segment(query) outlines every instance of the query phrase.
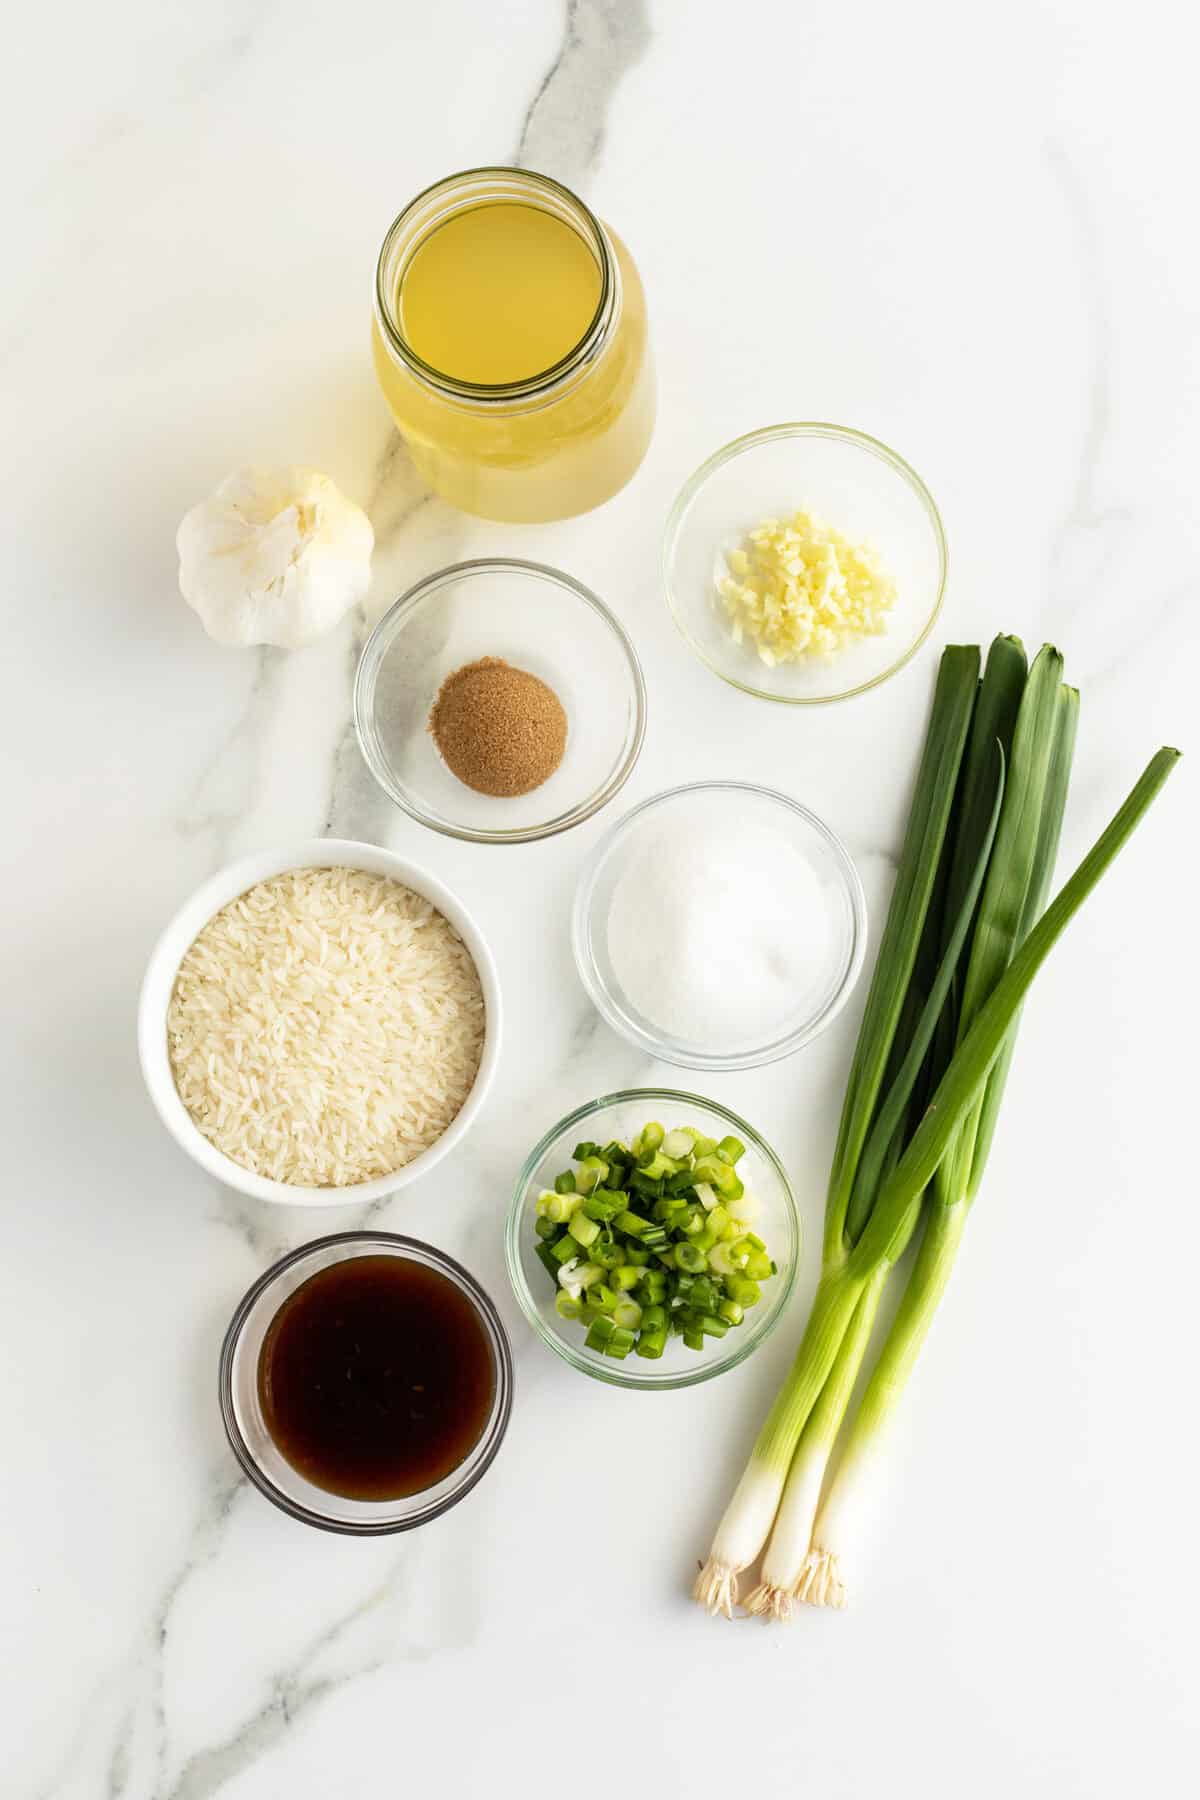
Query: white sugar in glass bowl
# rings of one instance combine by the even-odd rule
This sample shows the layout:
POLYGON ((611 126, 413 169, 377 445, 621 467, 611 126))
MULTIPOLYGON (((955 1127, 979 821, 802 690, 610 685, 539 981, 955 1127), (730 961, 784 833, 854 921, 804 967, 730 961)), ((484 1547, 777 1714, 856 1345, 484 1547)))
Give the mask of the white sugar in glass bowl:
POLYGON ((848 999, 862 967, 867 935, 865 899, 856 868, 841 841, 814 813, 785 794, 749 783, 718 781, 689 784, 654 796, 624 816, 602 839, 581 874, 571 919, 574 955, 583 985, 604 1019, 644 1053, 677 1066, 718 1071, 757 1067, 789 1055, 823 1031, 848 999), (700 943, 687 938, 699 915, 720 912, 722 931, 700 943), (760 862, 780 881, 751 889, 760 862))
POLYGON ((310 839, 291 846, 247 856, 207 880, 179 910, 163 932, 151 956, 140 995, 138 1022, 139 1061, 150 1098, 168 1131, 197 1164, 226 1185, 256 1199, 295 1206, 324 1207, 371 1201, 407 1186, 429 1170, 461 1140, 480 1111, 498 1064, 501 1034, 501 997, 494 960, 479 928, 460 900, 426 869, 382 848, 351 840, 310 839), (308 1187, 275 1180, 247 1169, 215 1147, 194 1122, 176 1087, 167 1042, 167 1013, 181 961, 201 930, 221 908, 260 882, 290 871, 342 867, 392 879, 428 900, 459 934, 477 970, 485 1008, 485 1036, 478 1070, 461 1108, 435 1142, 399 1169, 363 1182, 341 1187, 308 1187))

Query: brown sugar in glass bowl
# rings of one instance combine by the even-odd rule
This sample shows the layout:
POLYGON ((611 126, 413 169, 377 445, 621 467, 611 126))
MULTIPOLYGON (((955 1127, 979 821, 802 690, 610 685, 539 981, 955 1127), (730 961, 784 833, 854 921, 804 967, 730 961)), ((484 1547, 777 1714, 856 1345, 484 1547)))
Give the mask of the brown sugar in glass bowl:
POLYGON ((463 783, 478 793, 500 798, 518 797, 539 788, 559 767, 566 747, 567 717, 559 698, 542 679, 497 657, 485 656, 458 669, 443 682, 430 712, 429 729, 446 766, 463 783))
POLYGON ((640 663, 628 633, 598 595, 561 570, 520 558, 476 558, 435 570, 399 596, 378 621, 363 648, 354 685, 354 725, 365 763, 391 802, 420 825, 463 842, 498 846, 550 839, 594 817, 622 789, 636 764, 645 736, 647 699, 640 663), (568 720, 564 755, 555 772, 539 787, 510 799, 478 792, 452 772, 429 726, 438 691, 455 671, 490 656, 537 675, 559 696, 568 720))

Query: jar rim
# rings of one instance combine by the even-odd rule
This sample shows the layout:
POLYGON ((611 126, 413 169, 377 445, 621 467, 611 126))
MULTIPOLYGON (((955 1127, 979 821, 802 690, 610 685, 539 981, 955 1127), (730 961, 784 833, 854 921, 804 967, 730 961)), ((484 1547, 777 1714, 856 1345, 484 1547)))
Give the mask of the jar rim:
POLYGON ((389 227, 380 250, 375 277, 375 315, 387 347, 413 376, 442 395, 465 401, 502 403, 525 398, 542 399, 592 363, 608 341, 620 300, 620 280, 617 262, 605 229, 580 196, 550 176, 513 166, 489 165, 458 171, 428 186, 407 203, 389 227), (525 191, 520 198, 526 202, 537 195, 556 204, 547 208, 581 232, 598 259, 602 283, 595 312, 577 343, 550 367, 515 382, 483 383, 455 378, 424 360, 403 335, 395 304, 403 274, 393 268, 407 232, 414 233, 413 250, 450 216, 482 204, 496 204, 504 197, 502 191, 482 198, 470 192, 472 183, 520 184, 525 191))

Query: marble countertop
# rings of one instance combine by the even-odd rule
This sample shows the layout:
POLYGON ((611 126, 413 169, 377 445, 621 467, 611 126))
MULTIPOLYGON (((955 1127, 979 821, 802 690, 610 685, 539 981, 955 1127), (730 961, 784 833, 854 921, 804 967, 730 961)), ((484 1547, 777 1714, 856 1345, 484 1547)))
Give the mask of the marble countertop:
MULTIPOLYGON (((378 1794, 806 1793, 841 1800, 882 1789, 989 1800, 1195 1791, 1195 1332, 1180 1278, 1200 1253, 1186 1123, 1195 1104, 1197 789, 1190 762, 1053 959, 1031 1003, 984 1194, 897 1438, 893 1487, 870 1571, 854 1609, 777 1630, 709 1622, 686 1600, 689 1580, 812 1297, 814 1253, 771 1344, 723 1382, 648 1399, 585 1383, 532 1338, 507 1290, 499 1230, 512 1173, 542 1123, 607 1088, 667 1077, 602 1027, 574 977, 565 925, 573 880, 606 820, 513 852, 439 840, 387 807, 360 766, 348 718, 356 627, 301 655, 219 650, 175 591, 174 527, 185 509, 244 459, 311 460, 369 508, 380 539, 371 608, 462 554, 528 553, 567 568, 607 597, 636 636, 650 683, 650 734, 622 806, 689 775, 765 778, 802 798, 844 835, 882 920, 940 641, 1054 637, 1084 698, 1063 866, 1073 865, 1158 743, 1190 740, 1196 717, 1200 345, 1193 72, 1168 4, 1019 0, 994 20, 945 0, 825 8, 597 0, 345 0, 337 7, 238 0, 190 9, 119 0, 106 8, 30 12, 3 110, 8 262, 0 305, 5 569, 5 1095, 0 1622, 7 1720, 0 1791, 27 1800, 365 1800, 378 1794), (411 1537, 345 1542, 294 1525, 239 1479, 215 1409, 216 1350, 236 1298, 277 1253, 362 1212, 300 1213, 242 1201, 187 1162, 150 1111, 135 1062, 135 992, 153 938, 184 895, 235 854, 321 831, 377 840, 425 860, 466 897, 494 944, 509 1007, 508 1045, 489 1105, 461 1151, 373 1216, 460 1256, 496 1296, 514 1341, 518 1401, 502 1457, 463 1506, 411 1537), (576 184, 631 245, 649 290, 660 373, 660 428, 637 481, 596 515, 535 530, 464 520, 420 490, 375 389, 366 343, 369 280, 380 235, 405 198, 449 169, 515 159, 576 184), (658 535, 675 488, 712 448, 743 430, 790 416, 851 422, 900 447, 938 496, 951 540, 951 586, 936 642, 882 690, 806 717, 760 706, 707 676, 674 633, 657 584, 658 535), (557 1549, 578 1531, 595 1543, 565 1576, 557 1549)), ((703 1084, 758 1122, 791 1166, 813 1245, 856 1007, 818 1043, 782 1065, 703 1084)))

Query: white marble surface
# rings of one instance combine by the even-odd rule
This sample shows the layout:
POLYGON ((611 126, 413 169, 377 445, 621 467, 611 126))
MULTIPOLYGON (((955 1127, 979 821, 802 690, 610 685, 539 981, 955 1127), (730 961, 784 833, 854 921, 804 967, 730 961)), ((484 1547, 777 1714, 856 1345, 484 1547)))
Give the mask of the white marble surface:
MULTIPOLYGON (((665 614, 655 569, 668 499, 700 457, 738 431, 790 415, 854 422, 898 445, 928 477, 950 530, 953 579, 939 639, 1054 635, 1083 691, 1082 741, 1062 860, 1073 863, 1158 742, 1195 739, 1200 381, 1194 68, 1174 5, 1021 0, 991 16, 946 0, 797 7, 572 0, 407 0, 227 0, 189 9, 122 0, 107 7, 27 10, 8 62, 4 108, 3 463, 6 910, 0 1569, 5 1795, 63 1800, 357 1800, 382 1793, 802 1793, 1084 1797, 1195 1792, 1197 1551, 1192 1274, 1200 1248, 1194 1182, 1196 777, 1189 763, 1053 961, 1030 1008, 985 1195, 909 1406, 884 1536, 857 1608, 780 1631, 709 1623, 685 1600, 689 1577, 802 1321, 816 1271, 811 1255, 783 1330, 725 1382, 653 1400, 606 1390, 559 1366, 524 1329, 503 1278, 499 1228, 511 1176, 534 1131, 575 1101, 656 1074, 596 1022, 572 973, 564 921, 575 872, 602 825, 510 853, 449 844, 389 813, 362 775, 348 727, 352 632, 300 657, 229 653, 208 643, 174 589, 173 529, 182 510, 244 458, 311 459, 370 507, 380 534, 375 604, 442 562, 486 550, 538 554, 594 584, 634 630, 650 676, 651 729, 629 802, 688 774, 766 777, 807 800, 847 837, 880 920, 935 663, 935 648, 877 694, 803 718, 759 708, 694 667, 665 614), (357 1215, 288 1216, 225 1193, 184 1160, 150 1113, 134 1061, 133 1010, 142 963, 163 920, 206 873, 241 851, 324 829, 400 845, 459 886, 492 936, 510 1006, 509 1043, 490 1105, 463 1151, 378 1216, 461 1255, 497 1296, 513 1336, 520 1388, 508 1444, 488 1480, 457 1512, 410 1538, 344 1543, 291 1524, 237 1478, 214 1405, 216 1346, 238 1294, 280 1249, 357 1215), (403 200, 449 168, 518 157, 579 185, 628 240, 647 278, 661 373, 661 427, 638 481, 596 516, 536 531, 465 522, 419 492, 374 389, 365 336, 377 240, 403 200), (561 1573, 565 1533, 591 1534, 595 1554, 561 1573)), ((704 1084, 757 1119, 792 1165, 812 1243, 856 1015, 778 1069, 704 1084)))

